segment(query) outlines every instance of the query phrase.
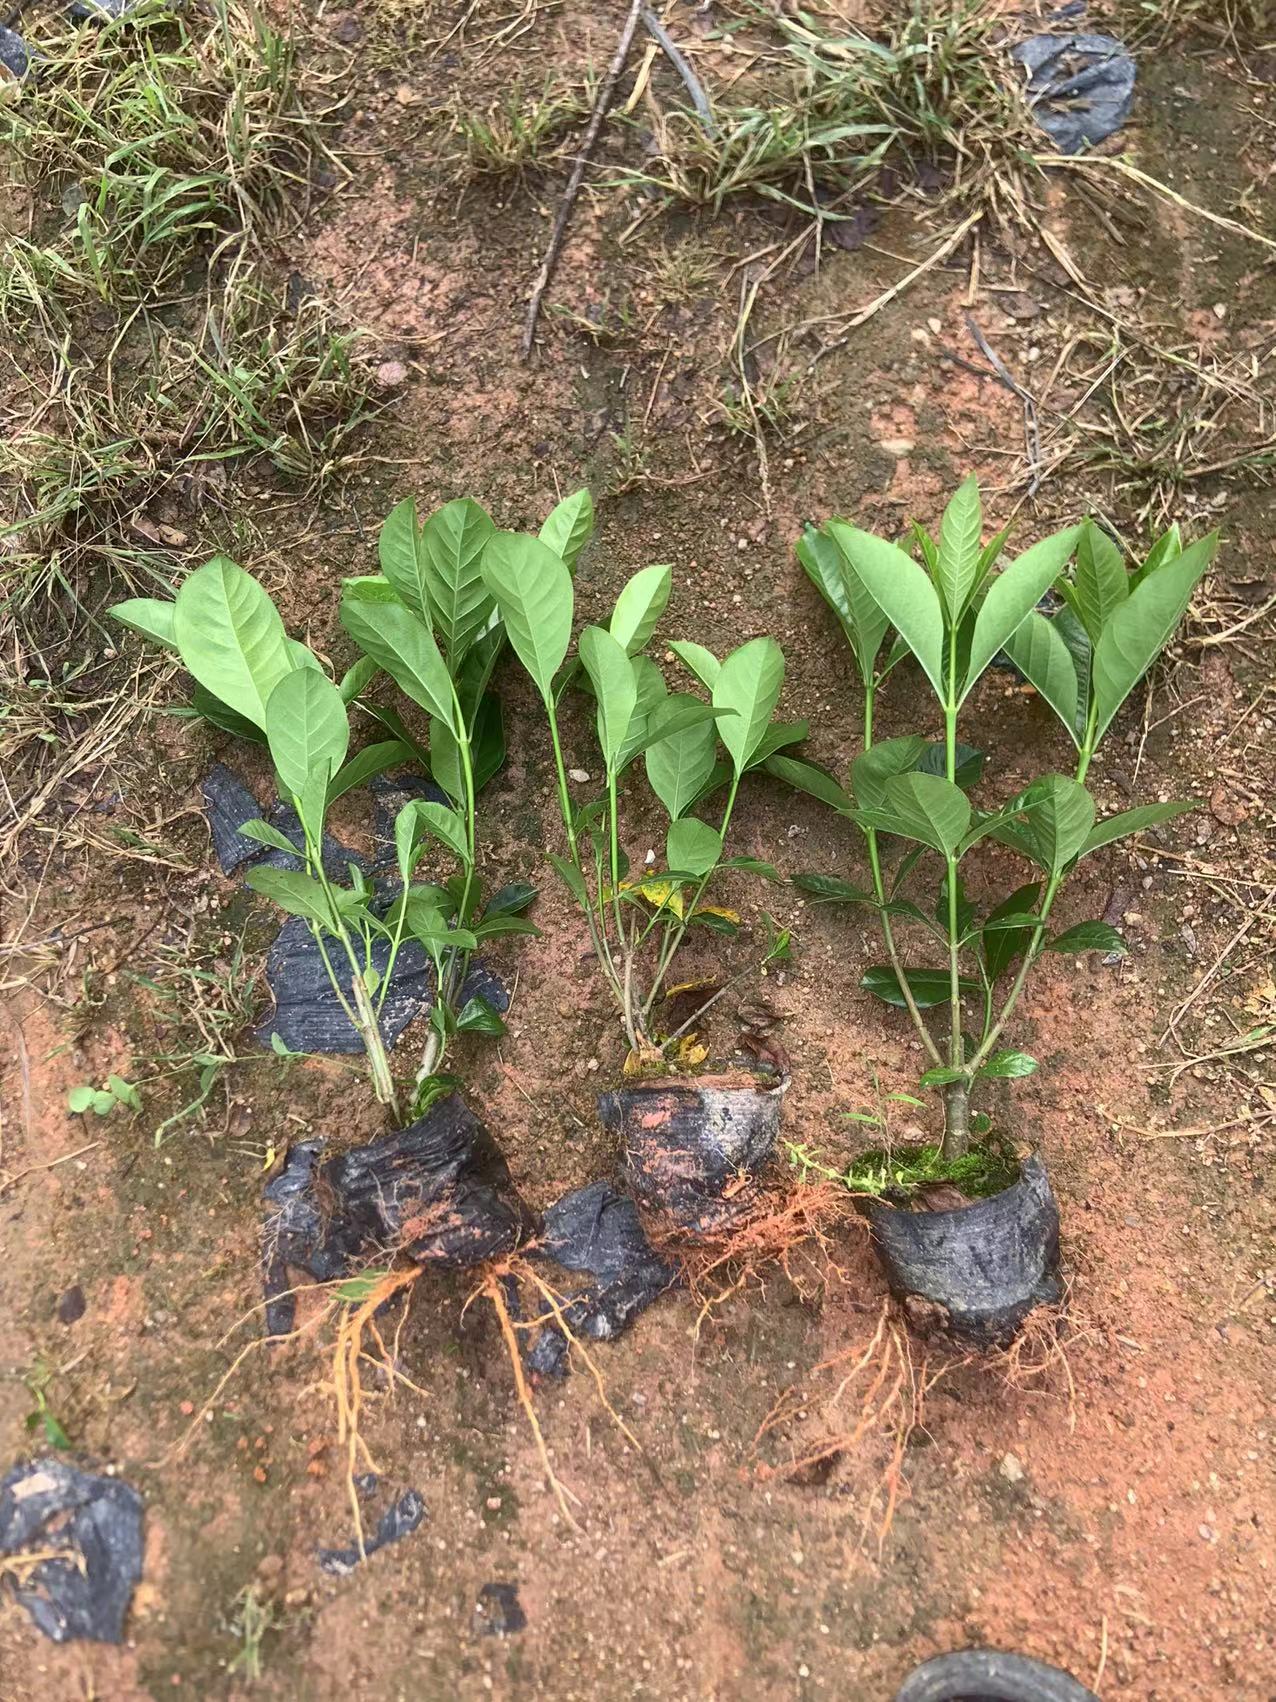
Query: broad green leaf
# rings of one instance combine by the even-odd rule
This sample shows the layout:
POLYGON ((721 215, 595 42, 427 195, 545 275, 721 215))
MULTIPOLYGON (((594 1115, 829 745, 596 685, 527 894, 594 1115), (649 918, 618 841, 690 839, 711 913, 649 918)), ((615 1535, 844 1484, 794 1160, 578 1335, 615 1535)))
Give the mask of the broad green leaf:
POLYGON ((609 625, 610 635, 632 656, 644 648, 668 602, 672 583, 671 568, 666 565, 654 565, 643 569, 632 576, 619 595, 609 625))
POLYGON ((721 856, 723 840, 715 829, 694 817, 684 816, 673 821, 668 832, 666 846, 669 869, 702 878, 711 871, 721 856))
POLYGON ((955 625, 961 617, 975 588, 982 552, 982 508, 977 478, 973 474, 964 481, 948 504, 943 517, 933 578, 947 609, 950 623, 955 625))
POLYGON ((805 572, 837 616, 857 662, 861 677, 866 686, 871 683, 876 659, 889 623, 877 602, 866 589, 834 536, 808 524, 796 547, 797 557, 805 572))
POLYGON ((457 1015, 456 1030, 462 1033, 477 1033, 493 1036, 506 1034, 506 1024, 498 1011, 481 996, 476 995, 467 1001, 457 1015))
POLYGON ((341 766, 331 779, 327 793, 327 804, 330 805, 350 791, 376 776, 403 765, 411 760, 412 753, 408 746, 399 740, 390 740, 366 746, 341 766))
POLYGON ((435 718, 431 718, 429 737, 430 772, 434 781, 448 797, 458 804, 465 801, 465 782, 459 742, 448 726, 435 718))
POLYGON ((432 836, 466 865, 470 860, 464 819, 458 812, 436 802, 413 799, 399 811, 395 821, 395 841, 400 873, 405 883, 409 880, 418 856, 418 850, 425 835, 432 836))
MULTIPOLYGON (((425 572, 424 553, 415 499, 408 497, 397 504, 383 522, 378 535, 378 556, 385 585, 422 621, 432 624, 425 572)), ((343 587, 343 596, 357 600, 389 601, 372 575, 357 581, 347 581, 343 587)))
POLYGON ((711 692, 717 681, 722 665, 712 653, 703 646, 692 641, 672 640, 669 647, 700 682, 711 692))
POLYGON ((340 607, 340 622, 362 650, 393 678, 406 695, 433 716, 453 727, 457 724, 451 678, 428 624, 403 604, 371 605, 345 596, 340 607))
POLYGON ((347 670, 338 683, 338 688, 344 701, 349 704, 369 686, 379 671, 377 663, 370 657, 362 656, 347 670))
POLYGON ((804 760, 777 753, 768 757, 763 764, 764 769, 796 790, 807 793, 839 812, 851 815, 856 815, 855 800, 824 769, 804 760))
POLYGON ((1145 805, 1111 816, 1093 826, 1082 847, 1080 855, 1086 855, 1112 842, 1174 818, 1199 807, 1197 800, 1189 800, 1145 805))
POLYGON ((428 614, 455 676, 473 642, 487 626, 494 604, 481 572, 482 553, 496 529, 488 513, 474 500, 462 497, 446 504, 424 521, 420 536, 428 614))
POLYGON ((970 825, 972 807, 961 789, 941 776, 914 772, 888 777, 884 783, 882 804, 873 813, 872 825, 929 846, 947 856, 955 853, 970 825))
POLYGON ((191 708, 203 719, 213 726, 236 737, 241 737, 264 746, 266 739, 264 729, 229 707, 197 681, 192 689, 191 708))
POLYGON ((1075 743, 1079 743, 1078 716, 1078 679, 1072 657, 1053 620, 1048 619, 1034 610, 1007 640, 1005 646, 1007 655, 1043 699, 1054 711, 1075 743))
POLYGON ((821 874, 800 874, 792 877, 792 885, 811 895, 818 903, 850 903, 876 905, 876 900, 873 894, 838 877, 821 874))
POLYGON ((172 650, 177 650, 174 622, 175 605, 172 601, 153 598, 133 598, 114 605, 108 612, 110 617, 126 627, 172 650))
POLYGON ((251 889, 272 900, 287 912, 327 929, 331 927, 330 909, 324 890, 318 881, 300 871, 290 871, 258 866, 247 871, 246 883, 251 889))
POLYGON ((863 808, 879 808, 883 802, 885 781, 890 777, 912 771, 927 750, 926 740, 917 735, 906 736, 879 741, 855 758, 851 768, 851 787, 857 801, 863 808))
POLYGON ((1182 540, 1179 524, 1175 523, 1155 541, 1141 566, 1131 575, 1129 588, 1132 592, 1142 580, 1182 553, 1182 540))
POLYGON ((724 716, 717 729, 738 776, 743 773, 764 736, 780 695, 784 677, 784 656, 774 638, 767 636, 747 641, 725 658, 713 689, 714 708, 736 712, 724 716))
POLYGON ((659 736, 658 725, 669 700, 664 678, 659 668, 645 655, 630 657, 636 689, 636 701, 628 732, 617 758, 617 773, 621 772, 659 736))
POLYGON ((397 603, 405 602, 384 574, 346 576, 342 581, 342 596, 359 601, 379 603, 397 603))
MULTIPOLYGON (((714 725, 716 738, 716 723, 730 715, 732 711, 715 707, 688 693, 674 693, 648 701, 649 720, 645 730, 641 749, 670 738, 688 728, 705 724, 714 725)), ((633 658, 636 669, 649 668, 658 675, 658 670, 644 658, 633 658)), ((638 710, 644 709, 644 689, 640 681, 638 710)))
POLYGON ((510 643, 544 699, 551 699, 555 676, 566 655, 571 640, 574 594, 570 575, 561 558, 541 541, 510 532, 496 531, 483 554, 482 571, 486 583, 501 612, 510 643))
POLYGON ((938 596, 925 569, 897 546, 839 521, 831 521, 828 528, 845 556, 850 567, 923 668, 941 701, 945 698, 944 669, 944 622, 938 596))
POLYGON ((1034 1072, 1038 1067, 1037 1060, 1028 1054, 1012 1051, 1001 1051, 990 1056, 976 1073, 978 1078, 995 1078, 1012 1079, 1026 1076, 1034 1072))
POLYGON ((261 818, 254 818, 241 824, 238 831, 245 837, 255 842, 286 853, 294 857, 299 854, 297 846, 275 827, 261 818))
POLYGON ((510 915, 500 915, 474 924, 472 931, 477 940, 512 934, 528 935, 539 937, 541 930, 525 917, 510 915))
POLYGON ((82 1115, 92 1108, 96 1091, 90 1084, 81 1084, 69 1090, 67 1097, 68 1110, 73 1114, 82 1115))
MULTIPOLYGON (((950 1002, 951 987, 949 971, 944 969, 904 969, 905 978, 918 1009, 925 1009, 950 1002)), ((906 1001, 894 969, 886 964, 869 969, 861 979, 860 987, 896 1008, 905 1008, 906 1001)), ((979 984, 964 977, 959 982, 959 991, 964 994, 976 992, 979 984)))
MULTIPOLYGON (((984 753, 956 740, 954 750, 954 782, 964 791, 968 791, 978 784, 982 776, 985 760, 984 753)), ((915 766, 918 772, 937 774, 947 778, 947 751, 944 741, 931 741, 926 747, 915 766)))
POLYGON ((191 574, 180 588, 174 606, 174 638, 186 668, 205 689, 232 710, 264 730, 266 726, 266 706, 277 684, 294 670, 295 662, 280 616, 264 589, 246 572, 226 557, 217 557, 191 574))
POLYGON ((1145 579, 1112 614, 1093 652, 1093 695, 1097 712, 1095 741, 1102 736, 1130 692, 1149 667, 1180 622, 1194 590, 1213 558, 1218 540, 1217 532, 1197 541, 1145 579))
POLYGON ((971 645, 971 652, 959 701, 963 701, 995 656, 1033 612, 1035 606, 1056 579, 1076 547, 1079 529, 1074 527, 1041 540, 1017 558, 994 579, 977 613, 971 645))
POLYGON ((132 1110, 140 1113, 143 1108, 142 1098, 135 1085, 117 1074, 113 1073, 107 1077, 107 1087, 117 1101, 132 1110))
POLYGON ((484 921, 504 916, 517 916, 527 909, 536 898, 538 889, 529 883, 517 881, 509 883, 497 891, 486 904, 482 913, 484 921))
POLYGON ((503 767, 506 755, 506 745, 502 701, 496 693, 489 691, 481 699, 474 721, 471 738, 474 789, 477 794, 503 767))
POLYGON ((1035 917, 1032 913, 1041 893, 1041 883, 1035 882, 1020 887, 990 913, 985 921, 981 936, 981 947, 985 969, 990 981, 996 981, 1025 950, 1032 936, 1035 917), (1005 924, 1013 917, 1024 917, 1029 925, 1012 928, 1005 924))
POLYGON ((562 499, 551 512, 540 529, 539 539, 559 557, 570 572, 574 571, 579 554, 592 535, 595 523, 595 512, 591 494, 587 488, 582 489, 562 499))
MULTIPOLYGON (((709 716, 682 724, 675 732, 662 736, 650 745, 645 754, 646 774, 653 791, 675 822, 686 812, 701 794, 714 770, 718 730, 709 716)), ((671 706, 702 709, 706 707, 690 694, 673 694, 665 701, 671 706)))
POLYGON ((1094 801, 1082 785, 1067 776, 1049 775, 1035 782, 1009 806, 1006 813, 1014 817, 991 829, 992 837, 1014 848, 1052 873, 1060 873, 1082 850, 1093 825, 1094 801))
POLYGON ((941 1066, 926 1070, 919 1079, 920 1085, 928 1087, 939 1086, 953 1082, 966 1079, 968 1072, 963 1069, 946 1066, 941 1066))
POLYGON ((768 758, 777 752, 806 739, 809 733, 809 722, 803 720, 792 722, 772 722, 754 751, 749 764, 750 768, 756 768, 764 764, 768 758))
POLYGON ((336 685, 318 670, 304 666, 283 677, 272 692, 266 706, 266 730, 270 754, 280 778, 290 795, 301 794, 319 775, 326 789, 346 758, 349 740, 348 710, 336 685))
POLYGON ((626 742, 637 703, 637 684, 633 662, 622 644, 602 627, 588 626, 581 633, 578 646, 580 659, 593 685, 597 701, 597 725, 599 742, 608 772, 615 774, 619 756, 626 742))
POLYGON ((1087 519, 1081 528, 1077 546, 1077 558, 1072 585, 1073 595, 1072 604, 1092 644, 1096 645, 1110 618, 1128 597, 1130 586, 1122 552, 1111 538, 1091 520, 1087 519))
POLYGON ((1092 951, 1115 952, 1124 955, 1128 954, 1128 948, 1124 939, 1116 928, 1101 920, 1077 923, 1045 943, 1045 949, 1063 954, 1077 955, 1092 951))

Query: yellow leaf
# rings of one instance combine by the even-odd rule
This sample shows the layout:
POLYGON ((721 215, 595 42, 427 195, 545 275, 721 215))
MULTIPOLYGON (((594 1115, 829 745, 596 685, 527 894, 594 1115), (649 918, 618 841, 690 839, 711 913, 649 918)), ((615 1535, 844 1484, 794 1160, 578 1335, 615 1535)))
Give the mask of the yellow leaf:
POLYGON ((1262 1017, 1270 1017, 1276 1015, 1276 982, 1269 978, 1264 982, 1257 984, 1244 1001, 1243 1008, 1248 1013, 1262 1017))
POLYGON ((714 905, 700 904, 696 906, 695 914, 708 914, 715 915, 733 924, 739 925, 741 919, 739 913, 731 909, 714 905))
POLYGON ((684 913, 684 902, 681 889, 678 884, 670 881, 653 880, 639 883, 626 883, 625 890, 634 890, 656 909, 668 909, 680 920, 684 913))
POLYGON ((708 1047, 698 1042, 695 1034, 688 1034, 679 1040, 675 1048, 675 1058, 679 1067, 686 1070, 692 1070, 705 1061, 708 1055, 708 1047))
POLYGON ((717 977, 711 975, 691 979, 666 988, 661 997, 667 1001, 687 993, 715 990, 719 983, 717 977))

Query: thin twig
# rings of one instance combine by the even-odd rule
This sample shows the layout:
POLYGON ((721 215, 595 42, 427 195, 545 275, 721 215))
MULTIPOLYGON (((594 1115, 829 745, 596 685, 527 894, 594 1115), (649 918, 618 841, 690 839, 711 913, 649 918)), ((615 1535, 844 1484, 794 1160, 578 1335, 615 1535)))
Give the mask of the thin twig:
POLYGON ((649 6, 643 5, 640 11, 644 26, 657 42, 686 87, 696 111, 707 133, 714 134, 716 127, 709 101, 702 85, 688 61, 649 6))
POLYGON ((627 60, 642 9, 642 0, 632 0, 616 52, 602 83, 555 221, 549 245, 531 294, 521 344, 521 352, 524 360, 530 356, 543 297, 559 257, 574 204, 580 189, 598 135, 627 60))

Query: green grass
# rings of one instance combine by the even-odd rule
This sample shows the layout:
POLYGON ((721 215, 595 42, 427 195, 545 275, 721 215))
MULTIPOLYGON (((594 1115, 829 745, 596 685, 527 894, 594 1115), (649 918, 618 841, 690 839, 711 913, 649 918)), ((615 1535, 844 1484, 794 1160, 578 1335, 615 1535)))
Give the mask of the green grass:
POLYGON ((876 1198, 906 1197, 928 1184, 949 1184, 971 1198, 991 1197, 1013 1184, 1019 1173, 1019 1164, 1011 1147, 996 1136, 984 1136, 960 1159, 944 1162, 940 1145, 898 1146, 876 1149, 860 1155, 842 1169, 825 1164, 802 1147, 789 1144, 790 1159, 804 1175, 814 1173, 843 1183, 851 1192, 876 1198))
POLYGON ((591 91, 586 87, 570 86, 557 77, 548 77, 537 92, 516 84, 483 111, 472 111, 458 104, 451 113, 451 134, 458 146, 451 162, 464 179, 485 179, 515 177, 529 170, 545 166, 557 154, 567 134, 581 122, 590 109, 591 91))

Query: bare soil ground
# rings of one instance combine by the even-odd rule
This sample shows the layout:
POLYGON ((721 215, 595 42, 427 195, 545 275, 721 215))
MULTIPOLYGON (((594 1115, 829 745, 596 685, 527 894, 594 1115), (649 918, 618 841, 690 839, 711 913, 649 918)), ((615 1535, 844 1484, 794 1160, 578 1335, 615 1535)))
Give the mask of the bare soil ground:
MULTIPOLYGON (((1026 999, 1019 1038, 1044 1066, 997 1108, 1006 1125, 1044 1150, 1061 1206, 1071 1291, 1061 1356, 1043 1337, 1015 1361, 959 1363, 900 1332, 854 1216, 702 1318, 688 1294, 669 1295, 596 1360, 641 1457, 601 1407, 587 1371, 535 1392, 538 1416, 575 1525, 548 1490, 491 1309, 457 1279, 417 1284, 401 1349, 419 1394, 372 1395, 364 1433, 386 1494, 417 1486, 428 1510, 421 1529, 339 1580, 318 1572, 314 1549, 350 1541, 351 1518, 322 1343, 254 1354, 199 1417, 255 1320, 260 1181, 274 1151, 310 1132, 347 1144, 381 1126, 363 1079, 343 1066, 259 1058, 245 1029, 263 1003, 268 920, 211 867, 197 784, 225 741, 156 712, 178 685, 148 656, 126 706, 68 717, 46 787, 7 866, 0 1186, 0 1428, 6 1461, 30 1451, 34 1379, 83 1458, 128 1477, 147 1499, 147 1566, 122 1648, 45 1643, 11 1603, 0 1608, 0 1696, 282 1698, 883 1698, 929 1654, 984 1641, 1059 1662, 1113 1702, 1269 1702, 1276 1685, 1276 1291, 1271 1153, 1276 1087, 1260 1024, 1276 1021, 1271 463, 1276 137, 1271 51, 1207 33, 1147 42, 1126 156, 1192 203, 1258 230, 1265 244, 1114 175, 1060 172, 1036 188, 1049 240, 989 222, 856 329, 844 321, 932 254, 959 221, 939 186, 890 208, 855 248, 802 242, 773 276, 762 272, 811 221, 759 198, 692 214, 614 185, 681 90, 660 58, 631 103, 642 40, 551 288, 532 361, 517 356, 523 313, 571 149, 501 179, 467 177, 447 115, 605 66, 625 8, 607 5, 380 5, 297 17, 297 32, 355 91, 339 150, 351 171, 274 259, 372 333, 374 361, 404 366, 355 466, 316 504, 251 466, 200 526, 279 595, 291 628, 346 662, 334 615, 341 575, 373 569, 375 528, 395 499, 476 495, 505 526, 536 522, 560 493, 590 483, 600 514, 577 594, 591 616, 647 561, 672 560, 676 590, 662 630, 720 648, 769 630, 787 652, 786 711, 811 718, 813 757, 843 767, 860 718, 848 658, 791 551, 804 519, 844 512, 879 530, 935 519, 960 474, 981 473, 990 520, 1030 537, 1091 507, 1136 541, 1170 517, 1226 540, 1182 636, 1128 712, 1091 778, 1101 807, 1194 794, 1201 811, 1085 865, 1065 917, 1121 916, 1133 951, 1120 968, 1048 957, 1026 999), (236 1054, 203 1114, 152 1141, 194 1078, 156 1084, 140 1117, 71 1118, 66 1090, 113 1069, 142 1081, 221 1013, 236 1054), (784 403, 761 443, 729 428, 741 301, 763 279, 744 334, 751 384, 784 403), (490 1581, 517 1583, 527 1628, 505 1638, 483 1634, 474 1607, 490 1581), (249 1586, 273 1615, 251 1683, 235 1618, 249 1586), (1034 401, 1040 441, 1028 446, 1022 399, 991 373, 971 321, 1034 401), (84 1316, 59 1323, 59 1297, 79 1286, 84 1316), (192 961, 214 976, 195 994, 177 976, 192 961)), ((551 776, 521 683, 509 678, 510 763, 488 796, 484 839, 492 878, 537 880, 540 938, 514 941, 495 960, 517 986, 508 1038, 460 1054, 468 1091, 536 1207, 615 1163, 594 1105, 625 1050, 543 853, 556 842, 551 776)), ((842 1115, 916 1079, 907 1027, 857 989, 876 953, 869 926, 780 887, 771 902, 798 949, 770 986, 794 1062, 785 1133, 831 1155, 854 1137, 842 1115)), ((739 849, 796 870, 856 871, 860 848, 815 802, 758 784, 745 801, 739 849)), ((1055 722, 1002 673, 982 686, 963 736, 987 751, 996 793, 1067 760, 1055 722)), ((726 8, 672 9, 715 96, 749 69, 750 37, 704 33, 726 8)), ((899 681, 882 708, 887 731, 914 724, 917 694, 899 681)), ((131 640, 109 661, 122 675, 140 660, 131 640)))

